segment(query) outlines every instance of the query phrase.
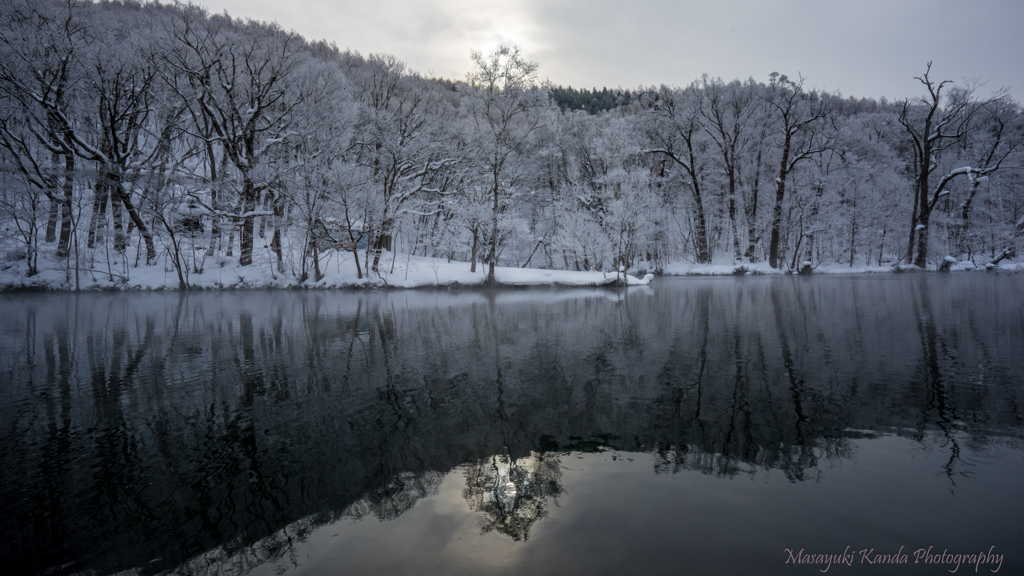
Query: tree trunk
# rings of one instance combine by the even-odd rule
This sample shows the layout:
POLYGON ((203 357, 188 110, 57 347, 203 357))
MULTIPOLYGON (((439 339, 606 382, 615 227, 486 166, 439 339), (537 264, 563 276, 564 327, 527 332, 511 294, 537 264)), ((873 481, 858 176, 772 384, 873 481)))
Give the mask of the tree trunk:
POLYGON ((156 259, 156 251, 153 237, 149 229, 140 216, 137 210, 131 201, 129 196, 123 192, 123 188, 119 176, 116 184, 111 191, 117 195, 116 201, 123 205, 129 216, 142 237, 146 246, 147 252, 146 265, 152 264, 156 259))
POLYGON ((358 247, 357 249, 353 243, 353 247, 351 251, 354 257, 354 262, 357 272, 357 279, 363 279, 362 269, 361 269, 358 257, 358 247))
POLYGON ((256 201, 253 180, 248 176, 243 177, 243 187, 240 205, 242 213, 247 215, 243 217, 240 239, 240 248, 239 265, 244 266, 252 265, 253 260, 254 232, 254 216, 250 213, 255 211, 256 201))
POLYGON ((919 228, 917 239, 917 255, 912 263, 922 269, 926 268, 928 251, 928 232, 930 217, 930 211, 923 211, 919 219, 916 228, 919 228))
POLYGON ((851 225, 850 248, 850 256, 849 265, 852 269, 854 265, 856 250, 857 217, 856 206, 856 199, 854 196, 852 207, 853 211, 851 225))
POLYGON ((63 188, 63 198, 61 202, 61 231, 56 254, 59 257, 63 258, 68 256, 70 252, 70 244, 72 233, 72 212, 74 183, 75 157, 71 154, 66 154, 62 186, 63 188))
POLYGON ((692 142, 692 133, 683 136, 687 147, 689 164, 672 155, 668 155, 684 169, 689 177, 691 193, 695 204, 695 215, 696 219, 694 235, 694 241, 695 260, 702 264, 711 262, 711 248, 708 236, 708 230, 702 192, 700 185, 699 171, 696 163, 697 159, 692 142))
POLYGON ((49 210, 44 241, 50 243, 56 241, 56 225, 60 210, 60 202, 55 198, 51 198, 50 201, 49 210))
MULTIPOLYGON (((207 158, 209 165, 210 182, 213 184, 211 188, 211 207, 215 213, 211 216, 211 227, 209 245, 205 253, 206 257, 212 257, 219 246, 221 239, 221 216, 216 213, 220 209, 219 202, 220 202, 218 172, 212 144, 208 140, 206 146, 207 158)), ((225 151, 222 165, 226 165, 228 160, 226 152, 225 151)))
MULTIPOLYGON (((316 238, 311 238, 309 245, 314 265, 314 274, 315 282, 319 282, 323 277, 320 269, 319 260, 319 252, 316 238)), ((359 275, 361 278, 361 270, 359 275)), ((358 267, 358 259, 357 262, 357 269, 358 267)))
POLYGON ((756 221, 759 196, 760 170, 762 153, 759 148, 757 155, 755 166, 754 181, 752 186, 750 203, 745 204, 745 214, 747 219, 748 239, 748 244, 747 249, 744 255, 750 263, 754 263, 756 246, 758 239, 756 235, 756 221))
MULTIPOLYGON (((220 223, 221 217, 214 213, 211 217, 211 224, 209 240, 209 244, 205 253, 206 257, 212 257, 219 248, 221 237, 220 223)), ((218 210, 218 196, 215 189, 211 193, 211 206, 215 211, 218 210)))
MULTIPOLYGON (((909 263, 913 261, 914 257, 915 240, 918 232, 917 227, 919 223, 918 217, 918 213, 922 197, 920 181, 922 177, 927 178, 926 168, 918 175, 918 179, 915 182, 914 190, 915 194, 912 211, 912 217, 906 255, 906 262, 909 263)), ((917 165, 917 161, 915 158, 915 171, 920 170, 917 165)), ((927 192, 927 184, 925 187, 925 195, 927 192)))
POLYGON ((707 228, 705 212, 700 191, 696 181, 693 182, 693 194, 696 207, 696 213, 697 219, 694 242, 695 248, 695 258, 698 263, 706 264, 711 262, 710 242, 707 236, 707 228))
POLYGON ((489 238, 488 272, 485 284, 492 285, 496 283, 495 274, 495 264, 497 251, 498 233, 499 190, 497 183, 497 173, 495 177, 496 182, 493 191, 492 222, 490 240, 489 238))
POLYGON ((736 217, 737 213, 736 200, 735 171, 731 163, 729 166, 729 197, 728 210, 733 240, 734 261, 738 261, 742 258, 740 246, 740 242, 736 217))
POLYGON ((238 228, 238 218, 231 218, 231 226, 229 230, 228 239, 226 245, 225 255, 228 257, 233 257, 233 249, 236 231, 238 228))
POLYGON ((276 256, 278 271, 284 273, 282 248, 281 241, 281 232, 279 227, 275 226, 270 245, 271 249, 276 256))
POLYGON ((108 180, 101 176, 96 179, 94 187, 94 197, 93 208, 87 236, 87 248, 94 248, 96 238, 103 239, 103 231, 106 225, 106 208, 109 195, 108 180))
POLYGON ((471 273, 475 273, 478 254, 478 242, 479 238, 478 227, 474 226, 471 230, 473 239, 472 244, 470 262, 471 260, 471 273))
POLYGON ((378 273, 380 259, 383 251, 386 250, 392 251, 392 233, 394 226, 394 221, 388 217, 382 222, 380 230, 373 240, 373 248, 372 271, 378 273))
POLYGON ((884 249, 885 237, 887 232, 887 228, 883 223, 882 235, 880 240, 879 249, 878 261, 878 265, 881 266, 883 261, 884 249))
POLYGON ((123 207, 120 178, 109 172, 107 176, 109 182, 111 213, 113 222, 114 236, 114 247, 115 251, 122 254, 126 251, 128 244, 128 240, 123 228, 123 207))
MULTIPOLYGON (((916 233, 917 255, 913 261, 914 265, 922 269, 926 268, 928 249, 928 236, 930 219, 933 203, 929 202, 929 182, 931 168, 926 161, 921 163, 916 202, 914 204, 919 207, 916 223, 913 228, 912 235, 916 233)), ((925 145, 926 158, 930 158, 931 148, 925 145)), ((929 131, 931 129, 930 125, 926 125, 929 131)))
POLYGON ((284 205, 279 199, 275 199, 273 206, 274 218, 273 226, 274 230, 271 241, 271 248, 276 256, 278 268, 278 272, 284 273, 282 242, 282 236, 281 229, 284 218, 284 205))
POLYGON ((780 244, 780 233, 782 221, 782 207, 785 196, 785 183, 788 176, 788 167, 790 148, 790 136, 787 132, 784 142, 782 158, 780 165, 779 175, 776 182, 777 186, 775 201, 773 208, 772 226, 771 230, 769 254, 769 265, 773 268, 779 268, 780 262, 779 246, 780 244))
MULTIPOLYGON (((782 226, 782 201, 785 200, 785 179, 787 175, 784 166, 779 172, 777 184, 775 191, 775 204, 772 208, 771 215, 771 237, 768 249, 768 264, 772 268, 777 269, 779 265, 779 259, 778 246, 781 238, 780 233, 782 226)), ((783 153, 783 157, 788 156, 787 154, 783 153)))
POLYGON ((970 215, 972 204, 980 185, 980 180, 975 180, 972 185, 970 194, 964 203, 961 208, 960 237, 960 249, 961 253, 967 253, 972 250, 968 244, 968 238, 970 227, 970 215))

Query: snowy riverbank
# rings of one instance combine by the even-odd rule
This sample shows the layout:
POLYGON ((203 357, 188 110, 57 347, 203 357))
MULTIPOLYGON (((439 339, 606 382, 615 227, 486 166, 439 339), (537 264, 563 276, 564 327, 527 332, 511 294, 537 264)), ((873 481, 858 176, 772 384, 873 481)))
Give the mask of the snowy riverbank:
MULTIPOLYGON (((669 264, 662 270, 662 274, 668 276, 708 276, 731 275, 784 275, 793 274, 793 270, 771 268, 767 262, 734 264, 697 264, 682 262, 669 264)), ((811 274, 866 274, 923 271, 919 268, 908 266, 895 267, 891 264, 880 266, 852 266, 837 264, 812 267, 811 274)), ((985 264, 978 265, 968 260, 952 263, 949 271, 983 271, 990 269, 1015 272, 1024 271, 1024 262, 1004 260, 997 265, 987 268, 985 264)), ((931 264, 927 270, 933 272, 938 270, 937 266, 931 264)))
MULTIPOLYGON (((318 282, 311 279, 301 283, 293 270, 283 272, 263 260, 242 268, 234 258, 209 259, 201 266, 199 274, 193 270, 186 279, 189 288, 197 289, 313 288, 407 288, 482 285, 486 278, 487 265, 478 264, 476 272, 470 272, 470 263, 416 256, 386 254, 379 264, 379 272, 367 276, 364 269, 361 279, 350 253, 327 261, 322 271, 323 276, 318 282)), ((181 288, 177 272, 162 262, 152 266, 125 266, 100 270, 80 267, 77 273, 77 288, 83 290, 173 290, 181 288)), ((654 278, 654 274, 647 274, 641 278, 631 275, 617 275, 613 272, 586 272, 507 267, 497 267, 494 272, 498 284, 508 286, 584 286, 647 285, 654 278)), ((50 290, 74 290, 76 286, 76 271, 50 262, 37 275, 27 276, 25 266, 16 261, 5 263, 6 269, 0 270, 0 291, 29 289, 50 290)))
MULTIPOLYGON (((300 282, 296 271, 282 272, 264 259, 242 268, 234 258, 211 258, 201 264, 199 274, 193 270, 186 279, 189 289, 335 288, 409 288, 482 285, 486 278, 486 265, 478 264, 476 272, 470 272, 470 263, 402 254, 393 257, 388 252, 379 264, 380 273, 360 278, 350 253, 332 258, 325 263, 321 280, 300 282)), ((181 288, 177 272, 162 260, 153 266, 124 266, 99 269, 82 266, 76 272, 62 264, 40 257, 40 273, 28 277, 23 261, 9 261, 0 268, 0 291, 25 290, 116 290, 176 290, 181 288)), ((574 271, 508 267, 497 267, 495 273, 498 284, 506 286, 585 286, 647 285, 653 280, 654 274, 617 276, 614 272, 574 271)), ((700 265, 682 262, 669 264, 660 272, 667 276, 770 275, 792 274, 787 270, 772 269, 766 262, 751 264, 714 264, 700 265)), ((889 273, 896 271, 893 266, 855 266, 831 265, 814 267, 813 274, 844 274, 889 273)), ((1024 263, 1005 260, 994 268, 1001 271, 1024 271, 1024 263)), ((953 271, 986 270, 968 260, 951 265, 953 271)))

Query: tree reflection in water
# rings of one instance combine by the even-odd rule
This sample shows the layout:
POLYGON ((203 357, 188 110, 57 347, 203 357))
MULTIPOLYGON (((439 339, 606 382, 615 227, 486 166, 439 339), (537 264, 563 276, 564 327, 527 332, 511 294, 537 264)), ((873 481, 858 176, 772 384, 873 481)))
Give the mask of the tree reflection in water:
POLYGON ((401 517, 436 490, 452 470, 466 475, 462 502, 482 516, 481 530, 525 543, 562 493, 562 458, 566 453, 612 450, 652 454, 656 474, 693 470, 725 478, 762 470, 781 470, 788 481, 821 480, 828 465, 855 458, 853 439, 896 432, 950 457, 941 470, 953 483, 969 470, 960 451, 984 449, 995 438, 1020 438, 1024 392, 1014 377, 1024 372, 1024 314, 1019 299, 1024 277, 944 276, 907 278, 679 279, 638 291, 318 293, 17 295, 0 301, 0 426, 0 531, 8 537, 0 559, 13 573, 208 571, 228 561, 247 568, 282 561, 318 526, 344 519, 401 517))
POLYGON ((757 470, 780 469, 791 482, 807 480, 817 480, 821 478, 820 465, 822 461, 837 465, 841 459, 853 460, 854 456, 850 443, 851 438, 872 436, 847 432, 846 438, 822 438, 809 445, 780 446, 774 449, 762 446, 756 447, 756 451, 751 458, 741 458, 727 452, 704 452, 698 445, 682 445, 660 448, 655 451, 655 474, 674 474, 685 471, 694 471, 721 477, 728 477, 743 474, 756 475, 757 470))
POLYGON ((515 459, 507 455, 495 455, 464 466, 466 485, 463 495, 472 510, 482 512, 481 533, 495 532, 509 536, 516 541, 529 539, 531 527, 545 515, 549 499, 556 499, 562 492, 560 454, 531 452, 527 457, 515 459))
POLYGON ((422 498, 436 494, 445 474, 437 471, 428 471, 419 474, 403 472, 390 479, 382 486, 373 490, 352 504, 343 512, 342 517, 356 520, 371 516, 383 521, 393 520, 410 509, 422 498))

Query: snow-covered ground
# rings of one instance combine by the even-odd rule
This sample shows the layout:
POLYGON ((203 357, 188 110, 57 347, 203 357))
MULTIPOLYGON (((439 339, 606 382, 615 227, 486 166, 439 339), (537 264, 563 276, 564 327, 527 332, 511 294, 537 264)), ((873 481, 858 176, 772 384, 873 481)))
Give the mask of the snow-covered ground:
MULTIPOLYGON (((679 262, 666 265, 662 271, 663 275, 679 276, 735 275, 750 274, 754 275, 791 274, 791 270, 770 268, 767 262, 727 264, 697 264, 686 262, 679 262)), ((910 266, 904 266, 897 269, 891 264, 881 266, 869 265, 850 266, 838 264, 813 267, 812 274, 854 274, 902 272, 921 269, 910 266)), ((986 270, 985 263, 977 265, 968 260, 952 264, 950 270, 955 271, 986 270)), ((1004 260, 994 267, 1002 271, 1024 271, 1024 262, 1004 260)), ((932 264, 927 270, 933 271, 938 268, 932 264)))
MULTIPOLYGON (((486 277, 486 265, 478 264, 476 272, 470 272, 470 263, 403 254, 392 255, 386 252, 379 265, 379 274, 359 278, 351 253, 334 255, 324 263, 322 280, 298 282, 296 270, 281 272, 266 258, 246 267, 239 266, 236 258, 224 257, 207 259, 201 267, 202 273, 191 272, 186 278, 190 288, 209 289, 263 288, 344 288, 470 286, 482 284, 486 277)), ((77 275, 64 264, 41 255, 38 274, 28 277, 24 260, 13 260, 0 264, 0 291, 29 288, 57 290, 100 290, 110 289, 133 290, 174 290, 180 287, 179 279, 173 267, 163 257, 153 266, 80 266, 77 275)), ((495 275, 499 284, 510 286, 591 286, 616 285, 618 278, 614 272, 588 272, 506 267, 497 267, 495 275)), ((766 262, 739 264, 726 263, 701 265, 681 262, 666 265, 661 273, 671 276, 693 275, 786 274, 790 271, 771 268, 766 262)), ((853 274, 893 272, 893 266, 859 266, 832 265, 814 267, 813 274, 853 274)), ((650 284, 653 274, 624 276, 625 283, 631 286, 650 284)), ((1024 271, 1024 262, 1004 260, 996 267, 1003 271, 1024 271)), ((953 271, 985 270, 985 265, 977 266, 969 261, 961 261, 951 265, 953 271)))
MULTIPOLYGON (((385 253, 379 265, 379 274, 359 277, 351 253, 331 257, 322 270, 324 277, 316 283, 311 279, 300 283, 293 271, 280 272, 268 262, 258 260, 248 267, 239 266, 236 258, 222 258, 206 260, 201 273, 191 272, 186 280, 190 287, 204 289, 265 288, 309 288, 396 287, 407 288, 482 284, 486 278, 487 265, 477 264, 477 272, 470 272, 470 263, 402 254, 385 253)), ((127 290, 179 290, 180 282, 174 268, 162 260, 154 266, 126 266, 98 269, 79 268, 77 286, 84 290, 122 289, 127 290)), ((614 272, 583 272, 507 267, 496 267, 495 276, 499 284, 511 286, 538 286, 542 285, 581 286, 617 285, 619 279, 614 272)), ((76 289, 75 271, 47 260, 40 256, 40 273, 28 278, 23 261, 7 262, 0 269, 0 290, 31 288, 62 290, 76 289)), ((641 278, 627 274, 621 279, 630 286, 650 284, 654 274, 648 274, 641 278)))

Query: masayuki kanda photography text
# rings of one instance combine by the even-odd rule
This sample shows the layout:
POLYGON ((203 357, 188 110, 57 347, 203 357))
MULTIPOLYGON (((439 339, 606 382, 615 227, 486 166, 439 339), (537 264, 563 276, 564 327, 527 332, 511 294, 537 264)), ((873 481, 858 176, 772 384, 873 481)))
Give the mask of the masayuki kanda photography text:
POLYGON ((1003 564, 1003 554, 996 553, 994 545, 987 551, 960 553, 929 546, 910 551, 904 545, 894 552, 879 551, 873 548, 856 549, 848 545, 842 553, 809 553, 803 548, 796 550, 785 548, 786 564, 806 564, 817 565, 820 572, 825 573, 834 566, 919 564, 942 566, 952 573, 957 573, 961 568, 972 569, 976 573, 986 570, 993 573, 998 573, 1003 564))

